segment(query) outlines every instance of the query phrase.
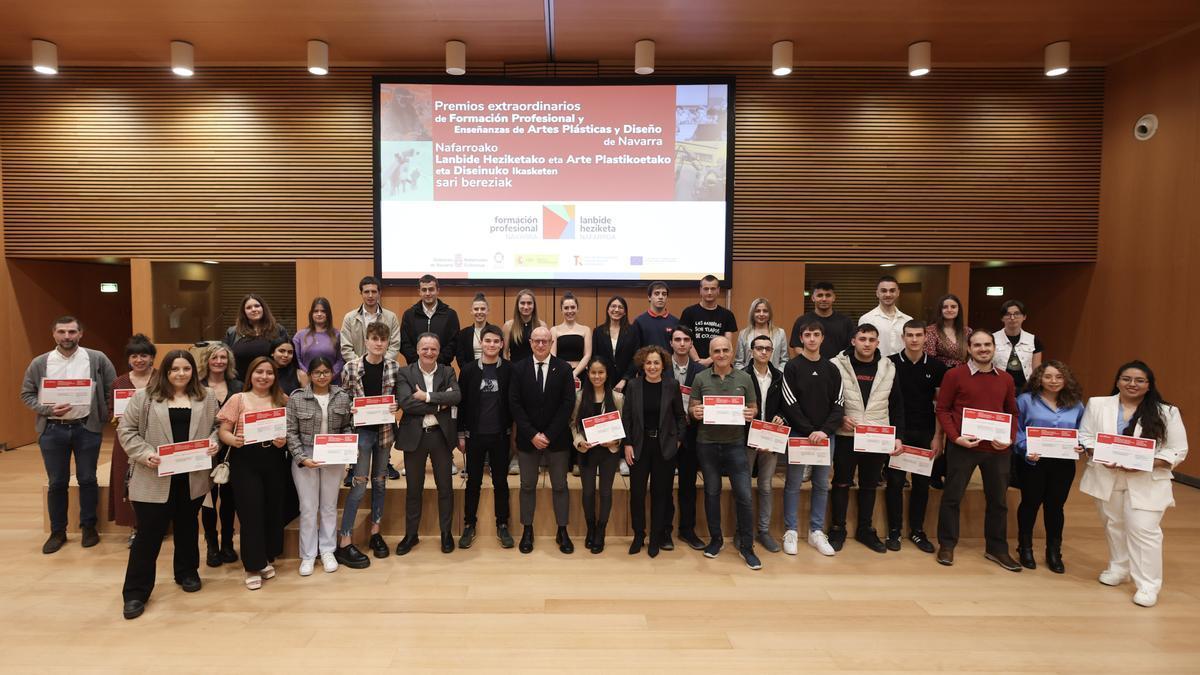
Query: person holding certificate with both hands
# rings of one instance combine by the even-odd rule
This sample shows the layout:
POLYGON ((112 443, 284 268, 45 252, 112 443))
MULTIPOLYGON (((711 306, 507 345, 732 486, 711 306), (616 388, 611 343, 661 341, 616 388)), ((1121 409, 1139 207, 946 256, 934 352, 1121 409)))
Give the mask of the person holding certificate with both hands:
POLYGON ((1036 569, 1032 546, 1033 531, 1038 510, 1042 507, 1046 534, 1046 565, 1052 572, 1062 574, 1065 570, 1061 555, 1061 548, 1064 519, 1063 508, 1075 476, 1077 456, 1084 450, 1078 445, 1077 430, 1083 413, 1082 390, 1069 368, 1062 362, 1051 360, 1036 367, 1032 372, 1027 390, 1018 397, 1019 421, 1014 451, 1017 456, 1016 469, 1020 475, 1021 500, 1018 510, 1018 560, 1027 569, 1036 569))
POLYGON ((245 585, 249 591, 261 588, 263 580, 274 578, 276 571, 271 563, 283 550, 283 475, 279 468, 280 458, 286 445, 286 396, 279 387, 274 363, 266 356, 260 356, 249 362, 246 391, 233 394, 218 413, 220 441, 230 446, 230 471, 241 529, 241 557, 246 574, 245 585))
POLYGON ((1179 409, 1165 401, 1157 388, 1153 371, 1143 362, 1133 361, 1118 368, 1111 397, 1093 397, 1088 401, 1079 432, 1079 441, 1092 456, 1081 481, 1081 491, 1095 498, 1105 527, 1110 551, 1109 565, 1098 577, 1102 584, 1116 586, 1132 578, 1137 589, 1132 601, 1143 607, 1155 606, 1162 583, 1162 534, 1160 523, 1166 509, 1174 504, 1171 481, 1173 468, 1183 462, 1187 454, 1187 440, 1179 409))
MULTIPOLYGON (((609 367, 601 357, 592 357, 586 368, 587 384, 577 393, 571 428, 575 448, 582 454, 580 459, 583 511, 586 523, 585 547, 596 555, 604 550, 606 528, 611 510, 613 481, 619 465, 620 438, 601 440, 591 440, 598 437, 610 437, 614 422, 619 426, 622 421, 620 415, 624 399, 620 393, 613 391, 608 375, 609 367), (600 494, 597 505, 597 486, 600 494)), ((644 484, 641 493, 644 505, 644 484)))
POLYGON ((117 435, 133 469, 129 489, 130 499, 137 516, 139 531, 131 546, 123 589, 123 616, 132 620, 142 614, 154 588, 156 563, 168 526, 174 529, 174 580, 187 592, 200 591, 197 514, 202 500, 210 488, 211 457, 218 452, 216 426, 217 398, 199 382, 193 357, 185 350, 173 350, 166 355, 161 368, 148 386, 134 394, 119 423, 117 435))

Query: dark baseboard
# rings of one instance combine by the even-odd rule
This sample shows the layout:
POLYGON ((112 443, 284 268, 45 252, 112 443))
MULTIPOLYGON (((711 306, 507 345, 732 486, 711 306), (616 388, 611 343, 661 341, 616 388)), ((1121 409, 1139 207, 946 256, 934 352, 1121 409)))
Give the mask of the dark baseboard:
POLYGON ((1200 489, 1200 478, 1195 477, 1177 472, 1174 472, 1174 481, 1180 483, 1187 485, 1190 487, 1200 489))

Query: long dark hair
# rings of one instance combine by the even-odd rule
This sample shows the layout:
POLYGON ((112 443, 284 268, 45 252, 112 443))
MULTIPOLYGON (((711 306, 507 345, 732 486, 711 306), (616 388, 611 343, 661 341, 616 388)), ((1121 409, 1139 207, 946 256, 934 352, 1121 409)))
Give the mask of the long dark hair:
POLYGON ((611 380, 608 376, 612 369, 605 359, 594 356, 589 361, 584 373, 589 373, 594 364, 598 364, 605 368, 606 376, 604 383, 604 391, 603 410, 600 404, 595 401, 595 389, 590 380, 581 386, 580 393, 581 393, 577 421, 578 429, 582 431, 582 420, 586 418, 601 414, 605 411, 610 412, 615 411, 616 407, 613 394, 613 385, 611 380))
POLYGON ((265 300, 256 293, 247 293, 241 300, 235 326, 235 330, 238 336, 244 337, 265 336, 274 336, 278 331, 278 326, 265 300), (257 325, 251 324, 246 315, 245 310, 246 302, 251 299, 258 301, 262 308, 263 312, 262 318, 257 325))
POLYGON ((155 378, 149 383, 147 395, 157 402, 165 401, 174 397, 174 388, 169 379, 169 372, 175 360, 181 358, 185 360, 192 368, 192 376, 184 389, 191 400, 202 401, 208 396, 208 390, 200 382, 195 359, 188 350, 176 349, 168 352, 165 356, 155 378))
POLYGON ((604 304, 604 311, 605 317, 602 325, 603 325, 606 331, 611 325, 611 317, 608 316, 608 307, 615 301, 619 302, 624 310, 624 314, 619 325, 619 334, 623 333, 630 327, 629 310, 628 303, 624 297, 619 295, 614 295, 604 304))
POLYGON ((967 337, 965 333, 965 325, 963 304, 956 294, 945 294, 938 299, 930 325, 936 326, 936 332, 940 337, 944 332, 944 322, 943 311, 944 303, 948 300, 952 300, 958 305, 958 312, 953 323, 959 361, 965 361, 967 356, 967 337))
POLYGON ((243 388, 243 392, 253 392, 252 376, 253 372, 261 365, 265 363, 271 366, 274 379, 269 391, 273 406, 281 407, 286 404, 288 397, 282 390, 279 383, 278 368, 272 359, 266 356, 259 356, 252 360, 247 369, 243 388))
POLYGON ((1133 435, 1135 428, 1140 424, 1142 428, 1141 437, 1153 439, 1160 443, 1166 439, 1166 423, 1162 415, 1161 406, 1172 405, 1163 398, 1157 388, 1155 375, 1148 365, 1138 359, 1119 366, 1114 380, 1112 395, 1119 395, 1119 380, 1125 370, 1136 369, 1145 372, 1148 382, 1148 390, 1132 417, 1124 430, 1119 430, 1122 435, 1133 435))
POLYGON ((1063 362, 1056 360, 1047 360, 1033 370, 1024 390, 1035 397, 1041 396, 1043 391, 1042 378, 1046 368, 1051 367, 1059 371, 1064 379, 1064 386, 1057 396, 1057 405, 1061 408, 1071 408, 1083 401, 1082 389, 1070 368, 1063 362))
POLYGON ((317 332, 313 319, 313 313, 319 307, 323 308, 326 314, 326 326, 324 332, 334 344, 337 344, 337 334, 333 326, 333 315, 330 303, 328 299, 324 297, 315 297, 312 302, 308 314, 308 333, 305 338, 304 343, 307 345, 315 342, 315 335, 317 332))

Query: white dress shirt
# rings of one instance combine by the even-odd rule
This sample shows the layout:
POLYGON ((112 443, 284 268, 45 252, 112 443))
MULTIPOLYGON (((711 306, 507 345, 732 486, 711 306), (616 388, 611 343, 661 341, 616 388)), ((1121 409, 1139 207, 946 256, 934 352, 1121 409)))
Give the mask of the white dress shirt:
MULTIPOLYGON (((78 347, 70 357, 65 357, 57 348, 49 352, 47 360, 46 379, 91 379, 91 373, 90 360, 86 349, 78 347)), ((90 412, 90 405, 75 405, 68 412, 53 419, 78 419, 88 416, 90 412)))
POLYGON ((895 313, 890 317, 884 313, 880 305, 875 308, 861 316, 858 322, 859 326, 865 323, 873 324, 879 331, 879 349, 883 358, 885 358, 904 350, 903 333, 903 325, 913 318, 895 307, 895 313))

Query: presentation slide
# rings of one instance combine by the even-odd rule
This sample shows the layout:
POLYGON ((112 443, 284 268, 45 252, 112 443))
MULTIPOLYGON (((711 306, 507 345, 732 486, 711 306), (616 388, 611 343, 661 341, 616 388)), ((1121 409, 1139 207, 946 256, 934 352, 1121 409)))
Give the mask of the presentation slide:
POLYGON ((486 282, 575 280, 626 282, 656 279, 693 281, 707 274, 727 278, 730 205, 727 201, 728 151, 730 119, 729 84, 573 85, 429 84, 378 81, 377 266, 384 279, 413 279, 428 273, 443 278, 486 282))

